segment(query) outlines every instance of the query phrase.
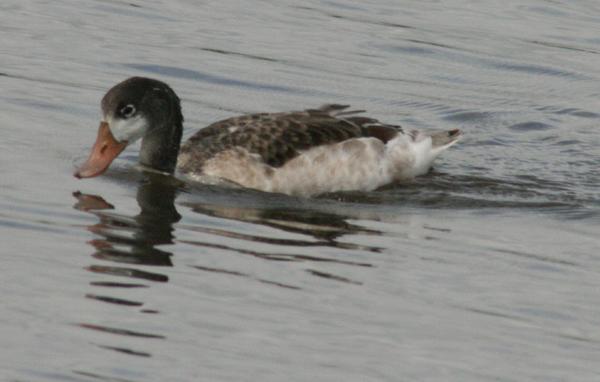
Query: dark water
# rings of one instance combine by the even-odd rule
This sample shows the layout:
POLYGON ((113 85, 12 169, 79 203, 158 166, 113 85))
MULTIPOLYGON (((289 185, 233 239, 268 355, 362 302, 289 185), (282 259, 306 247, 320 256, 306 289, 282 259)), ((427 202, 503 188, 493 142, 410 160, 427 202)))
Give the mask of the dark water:
POLYGON ((5 1, 0 3, 0 238, 0 339, 0 380, 12 381, 196 381, 200 380, 439 381, 600 381, 600 86, 600 3, 592 1, 309 2, 86 1, 5 1), (215 120, 243 112, 292 110, 333 102, 351 104, 384 121, 420 128, 462 129, 466 137, 443 156, 432 173, 413 182, 368 193, 341 193, 306 199, 242 190, 184 184, 171 178, 138 172, 134 167, 137 148, 128 149, 105 176, 80 182, 71 176, 75 165, 84 159, 94 139, 101 96, 113 84, 131 75, 155 76, 171 84, 183 100, 186 136, 215 120))

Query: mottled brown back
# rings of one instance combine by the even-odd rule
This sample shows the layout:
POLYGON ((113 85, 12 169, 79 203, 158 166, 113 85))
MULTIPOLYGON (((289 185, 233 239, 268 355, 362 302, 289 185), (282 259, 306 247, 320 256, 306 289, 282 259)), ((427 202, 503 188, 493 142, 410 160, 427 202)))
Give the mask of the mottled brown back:
POLYGON ((207 160, 219 153, 237 147, 243 148, 251 153, 260 155, 265 162, 274 167, 279 167, 298 155, 301 151, 322 145, 337 143, 353 138, 366 137, 374 137, 386 142, 402 130, 399 126, 385 125, 372 118, 353 116, 345 117, 362 111, 345 111, 348 105, 326 105, 321 108, 295 112, 250 114, 231 118, 214 123, 196 133, 181 147, 180 155, 190 155, 187 163, 181 170, 186 171, 187 166, 200 167, 207 160))

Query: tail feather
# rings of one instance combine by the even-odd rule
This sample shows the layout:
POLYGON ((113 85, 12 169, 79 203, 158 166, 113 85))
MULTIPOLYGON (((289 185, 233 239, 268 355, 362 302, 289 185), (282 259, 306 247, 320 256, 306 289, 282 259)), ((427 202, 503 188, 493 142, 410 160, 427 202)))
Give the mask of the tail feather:
POLYGON ((451 130, 445 131, 440 131, 434 132, 430 134, 432 141, 432 149, 438 148, 442 148, 450 145, 458 140, 462 134, 459 129, 455 129, 451 130))

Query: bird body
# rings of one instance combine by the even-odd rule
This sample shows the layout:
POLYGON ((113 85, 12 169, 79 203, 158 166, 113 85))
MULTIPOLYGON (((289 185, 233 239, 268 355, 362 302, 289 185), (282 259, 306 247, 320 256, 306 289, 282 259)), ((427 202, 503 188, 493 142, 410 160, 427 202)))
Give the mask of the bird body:
POLYGON ((146 167, 200 181, 208 177, 222 179, 248 188, 294 195, 309 196, 330 192, 355 190, 370 191, 387 184, 408 179, 427 173, 436 157, 457 141, 461 134, 458 129, 428 133, 379 122, 375 119, 356 115, 362 111, 347 110, 347 105, 325 105, 320 108, 281 113, 259 113, 235 117, 214 123, 200 130, 180 146, 183 120, 179 99, 167 84, 153 79, 133 77, 111 88, 102 100, 103 118, 97 141, 88 160, 74 175, 81 177, 89 177, 101 174, 115 157, 129 144, 141 138, 140 163, 146 167))

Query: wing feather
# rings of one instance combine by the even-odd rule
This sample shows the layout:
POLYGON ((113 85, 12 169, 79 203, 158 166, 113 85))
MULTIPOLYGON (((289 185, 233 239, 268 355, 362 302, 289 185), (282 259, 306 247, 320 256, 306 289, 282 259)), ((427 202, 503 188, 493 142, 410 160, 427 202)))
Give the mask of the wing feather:
POLYGON ((253 154, 260 155, 264 162, 274 167, 279 167, 305 150, 322 145, 337 143, 353 138, 372 136, 385 142, 402 130, 397 126, 380 124, 377 120, 371 118, 355 116, 361 110, 347 111, 348 105, 329 104, 316 109, 284 113, 258 113, 229 118, 212 124, 194 134, 181 148, 180 153, 188 155, 186 166, 201 167, 204 162, 220 152, 235 148, 242 148, 253 154))

